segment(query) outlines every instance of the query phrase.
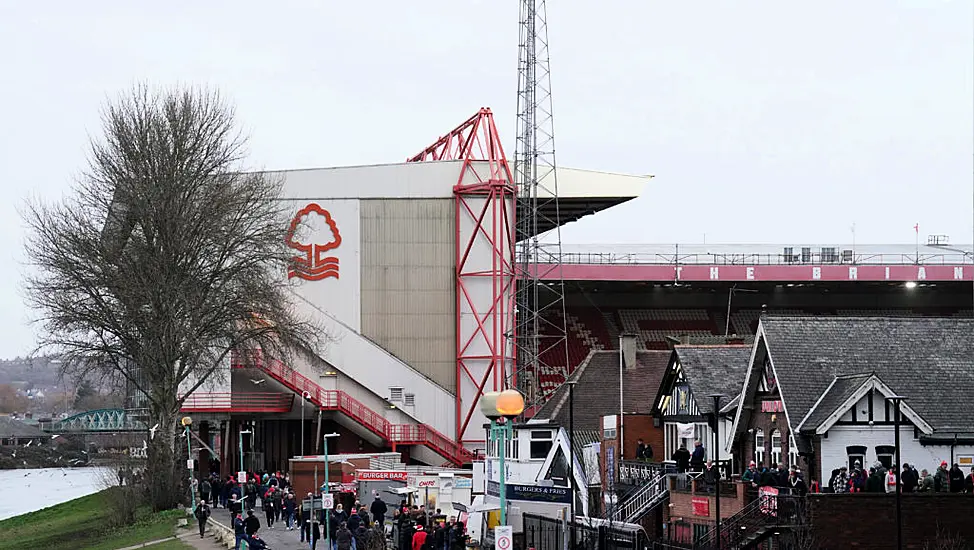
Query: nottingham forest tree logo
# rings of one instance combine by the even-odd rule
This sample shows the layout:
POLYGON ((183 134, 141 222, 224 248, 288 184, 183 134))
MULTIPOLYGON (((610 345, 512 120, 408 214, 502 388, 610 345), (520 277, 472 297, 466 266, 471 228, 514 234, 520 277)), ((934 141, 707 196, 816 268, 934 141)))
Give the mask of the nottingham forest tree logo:
POLYGON ((293 256, 288 271, 288 278, 298 278, 310 281, 316 281, 331 277, 339 279, 339 259, 334 256, 326 256, 325 254, 340 247, 342 240, 337 224, 329 212, 316 203, 311 203, 298 211, 292 220, 287 235, 287 245, 302 254, 293 256))

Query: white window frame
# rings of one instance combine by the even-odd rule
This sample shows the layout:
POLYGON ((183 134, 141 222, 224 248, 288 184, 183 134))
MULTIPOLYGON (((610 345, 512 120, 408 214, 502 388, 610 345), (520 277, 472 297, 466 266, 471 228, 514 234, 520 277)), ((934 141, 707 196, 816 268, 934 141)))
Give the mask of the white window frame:
POLYGON ((771 464, 776 465, 782 462, 781 432, 777 428, 771 432, 771 464), (777 440, 777 447, 776 443, 777 440))
POLYGON ((766 451, 766 444, 765 435, 763 429, 757 428, 754 433, 754 459, 757 465, 763 465, 766 451))
POLYGON ((796 442, 794 436, 790 434, 789 438, 788 457, 789 461, 788 466, 798 466, 798 451, 796 442))

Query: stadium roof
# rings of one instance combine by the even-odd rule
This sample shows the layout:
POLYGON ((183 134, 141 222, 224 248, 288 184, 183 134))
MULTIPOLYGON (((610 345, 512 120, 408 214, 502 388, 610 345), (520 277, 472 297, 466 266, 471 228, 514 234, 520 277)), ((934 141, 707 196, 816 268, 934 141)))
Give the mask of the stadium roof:
MULTIPOLYGON (((348 199, 418 199, 453 198, 453 186, 458 183, 465 162, 461 160, 438 161, 288 170, 267 172, 270 176, 281 178, 284 184, 285 199, 298 201, 348 199)), ((637 176, 562 167, 558 167, 553 174, 557 178, 559 214, 562 225, 633 199, 641 194, 651 176, 637 176)), ((541 210, 539 218, 539 234, 552 229, 555 225, 544 221, 556 219, 555 203, 546 201, 550 196, 547 190, 554 187, 553 182, 543 180, 538 187, 541 210)), ((487 161, 474 161, 472 172, 489 173, 487 161)))
POLYGON ((821 257, 830 253, 838 256, 835 262, 862 264, 892 264, 917 263, 970 264, 974 255, 974 245, 967 244, 944 246, 939 245, 891 244, 782 243, 778 244, 756 243, 719 243, 709 244, 677 243, 637 244, 572 244, 562 243, 562 258, 565 263, 682 264, 730 265, 770 265, 829 262, 821 257), (849 251, 849 262, 842 259, 843 251, 849 251), (786 256, 786 249, 790 249, 791 259, 786 256), (802 256, 807 247, 807 256, 802 256))

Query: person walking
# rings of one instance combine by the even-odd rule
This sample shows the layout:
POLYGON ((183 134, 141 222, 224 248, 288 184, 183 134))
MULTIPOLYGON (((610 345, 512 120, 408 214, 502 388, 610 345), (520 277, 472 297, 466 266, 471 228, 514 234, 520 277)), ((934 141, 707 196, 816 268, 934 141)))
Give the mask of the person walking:
POLYGON ((370 511, 372 516, 372 521, 381 524, 379 525, 384 525, 384 519, 388 510, 387 506, 376 491, 374 494, 375 497, 370 507, 370 511))
POLYGON ((206 500, 201 500, 194 511, 194 515, 198 521, 199 526, 200 538, 204 538, 205 529, 207 520, 211 513, 210 507, 208 505, 206 500))

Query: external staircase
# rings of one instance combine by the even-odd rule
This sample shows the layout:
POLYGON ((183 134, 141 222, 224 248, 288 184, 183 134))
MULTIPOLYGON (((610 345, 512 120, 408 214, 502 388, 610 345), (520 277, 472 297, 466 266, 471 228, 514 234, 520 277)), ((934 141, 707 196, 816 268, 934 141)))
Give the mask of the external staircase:
POLYGON ((606 515, 606 519, 617 522, 636 523, 655 508, 667 500, 669 496, 669 484, 667 474, 661 469, 651 478, 645 482, 618 506, 606 515))
POLYGON ((236 352, 231 355, 231 368, 257 368, 298 395, 307 392, 309 400, 323 410, 334 411, 344 415, 378 436, 389 445, 425 446, 443 457, 452 465, 461 466, 472 462, 473 454, 464 447, 427 424, 394 424, 347 393, 340 390, 327 390, 278 359, 268 358, 258 352, 236 352))
POLYGON ((712 529, 709 534, 694 543, 694 549, 707 550, 718 548, 743 550, 754 547, 776 533, 792 529, 802 520, 801 508, 803 504, 800 498, 790 495, 778 495, 764 494, 759 496, 736 514, 722 521, 719 533, 716 529, 712 529))

